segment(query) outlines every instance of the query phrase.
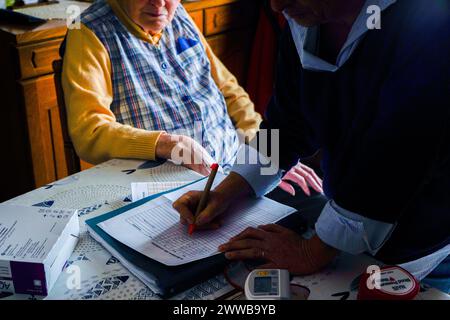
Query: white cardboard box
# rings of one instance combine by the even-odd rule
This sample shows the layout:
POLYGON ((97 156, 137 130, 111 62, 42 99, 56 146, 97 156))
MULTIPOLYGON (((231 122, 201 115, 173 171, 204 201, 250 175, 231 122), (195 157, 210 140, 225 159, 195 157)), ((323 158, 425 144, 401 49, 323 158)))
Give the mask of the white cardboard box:
POLYGON ((79 222, 76 210, 67 210, 0 204, 0 291, 21 294, 31 294, 41 296, 46 296, 53 286, 67 261, 72 253, 78 241, 79 233, 79 222))

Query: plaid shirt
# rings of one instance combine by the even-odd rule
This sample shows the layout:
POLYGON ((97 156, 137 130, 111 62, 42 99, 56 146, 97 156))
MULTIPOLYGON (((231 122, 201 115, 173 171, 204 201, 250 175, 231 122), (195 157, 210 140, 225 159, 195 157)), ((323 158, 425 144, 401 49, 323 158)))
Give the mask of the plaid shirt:
POLYGON ((192 137, 204 147, 216 161, 226 168, 234 162, 239 143, 237 133, 227 112, 227 106, 223 96, 212 77, 210 63, 196 29, 182 5, 178 6, 172 24, 166 27, 158 44, 153 45, 134 36, 121 22, 105 0, 98 0, 81 15, 81 22, 94 32, 109 53, 112 68, 113 100, 111 108, 118 122, 147 130, 159 130, 192 137))

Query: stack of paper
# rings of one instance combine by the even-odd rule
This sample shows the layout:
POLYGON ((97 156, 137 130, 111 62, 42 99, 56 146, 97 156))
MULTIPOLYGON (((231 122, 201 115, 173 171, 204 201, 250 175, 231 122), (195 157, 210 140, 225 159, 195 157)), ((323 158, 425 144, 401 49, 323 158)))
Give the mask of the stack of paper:
POLYGON ((152 195, 169 191, 180 187, 190 183, 190 180, 185 182, 145 182, 133 183, 131 184, 132 196, 132 201, 135 202, 142 199, 152 195))
MULTIPOLYGON (((248 227, 256 227, 262 224, 275 223, 292 213, 296 210, 266 198, 245 200, 232 206, 223 217, 223 225, 219 230, 197 231, 192 236, 188 236, 187 227, 179 222, 180 216, 172 207, 173 202, 186 192, 192 190, 202 191, 206 183, 206 178, 198 182, 172 192, 167 193, 150 201, 141 200, 142 204, 132 204, 129 210, 125 210, 119 214, 113 214, 111 219, 104 219, 98 223, 99 230, 137 252, 150 261, 156 261, 170 268, 197 262, 205 261, 218 254, 218 246, 224 243, 248 227)), ((152 274, 152 270, 142 268, 142 258, 140 267, 126 257, 117 245, 113 245, 92 228, 92 224, 88 222, 89 230, 94 238, 100 242, 132 272, 155 291, 159 293, 157 280, 152 274)), ((218 174, 213 187, 218 184, 224 179, 224 175, 218 174)))
MULTIPOLYGON (((224 217, 223 227, 217 230, 203 231, 196 232, 190 237, 187 232, 187 226, 181 224, 179 213, 173 209, 172 203, 189 190, 202 190, 207 180, 203 180, 188 187, 169 193, 143 205, 128 211, 123 214, 99 224, 102 229, 114 238, 146 256, 169 266, 174 266, 202 259, 218 253, 217 247, 250 226, 255 227, 262 224, 273 223, 294 212, 296 210, 266 198, 247 200, 233 206, 224 217)), ((225 177, 219 174, 220 178, 215 180, 216 185, 225 177)))

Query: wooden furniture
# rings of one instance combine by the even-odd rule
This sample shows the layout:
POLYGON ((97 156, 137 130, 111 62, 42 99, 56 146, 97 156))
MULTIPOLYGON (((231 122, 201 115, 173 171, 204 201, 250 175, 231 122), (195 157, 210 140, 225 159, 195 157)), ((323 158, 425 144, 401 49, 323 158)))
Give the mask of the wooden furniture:
MULTIPOLYGON (((82 170, 90 165, 82 162, 78 165, 78 159, 63 131, 55 88, 53 62, 60 59, 59 48, 67 30, 65 21, 52 20, 35 27, 13 25, 0 23, 0 103, 3 113, 0 135, 0 145, 3 150, 0 165, 4 172, 0 200, 2 201, 65 177, 77 170, 82 170)), ((237 77, 241 84, 245 87, 249 59, 260 0, 204 0, 196 2, 183 3, 217 55, 237 77)))
POLYGON ((25 27, 0 24, 0 59, 1 63, 0 82, 0 102, 3 117, 0 134, 0 144, 3 151, 0 164, 4 172, 3 186, 1 191, 0 200, 4 200, 51 182, 68 174, 65 164, 64 151, 61 135, 61 127, 57 105, 53 77, 52 60, 59 59, 58 48, 66 32, 65 22, 57 21, 52 21, 37 27, 25 27))
POLYGON ((247 78, 247 69, 259 12, 258 7, 262 4, 261 0, 205 0, 196 2, 187 2, 183 4, 193 18, 197 25, 203 33, 214 52, 236 77, 241 85, 245 87, 247 78))

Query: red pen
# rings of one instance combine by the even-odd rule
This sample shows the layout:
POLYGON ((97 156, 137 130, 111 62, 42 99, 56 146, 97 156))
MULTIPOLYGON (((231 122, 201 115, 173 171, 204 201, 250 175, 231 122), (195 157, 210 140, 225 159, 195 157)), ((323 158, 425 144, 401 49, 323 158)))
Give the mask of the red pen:
MULTIPOLYGON (((201 196, 199 204, 198 204, 196 212, 194 216, 194 220, 200 213, 200 212, 204 210, 206 206, 209 197, 209 193, 211 189, 213 183, 218 170, 219 166, 216 162, 210 166, 212 170, 211 172, 208 179, 203 192, 201 196)), ((196 227, 195 223, 189 225, 188 230, 189 235, 190 235, 194 232, 196 227)))

